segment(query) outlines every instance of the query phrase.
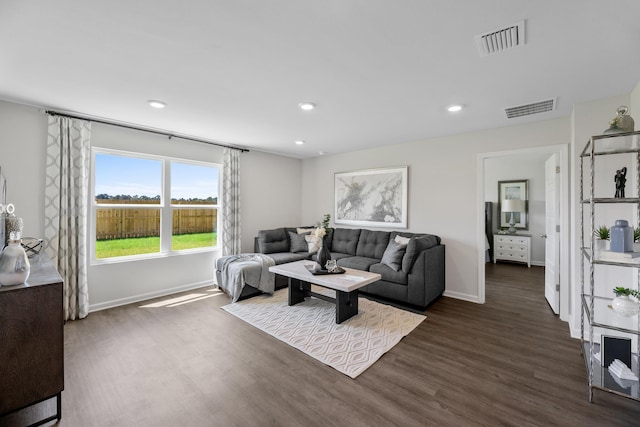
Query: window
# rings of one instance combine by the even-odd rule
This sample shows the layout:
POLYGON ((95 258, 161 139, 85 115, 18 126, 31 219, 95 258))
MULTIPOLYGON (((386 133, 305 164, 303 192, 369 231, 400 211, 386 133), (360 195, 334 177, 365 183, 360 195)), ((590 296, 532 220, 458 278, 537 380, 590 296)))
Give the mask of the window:
POLYGON ((111 150, 94 149, 93 168, 93 225, 93 259, 97 260, 121 257, 144 256, 188 250, 199 250, 217 247, 219 168, 215 164, 120 152, 111 150))
POLYGON ((218 169, 210 166, 191 164, 176 162, 171 162, 171 196, 172 218, 172 250, 178 250, 217 246, 217 212, 218 198, 217 194, 218 182, 218 169), (211 189, 216 189, 215 194, 211 189))

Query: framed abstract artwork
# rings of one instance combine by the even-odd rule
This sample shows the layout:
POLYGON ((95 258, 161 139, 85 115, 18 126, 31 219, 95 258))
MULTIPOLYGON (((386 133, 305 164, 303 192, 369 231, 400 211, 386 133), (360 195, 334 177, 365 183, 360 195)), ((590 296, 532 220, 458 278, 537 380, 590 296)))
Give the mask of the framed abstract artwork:
POLYGON ((528 230, 528 180, 511 180, 507 181, 498 181, 498 212, 500 216, 499 228, 509 228, 512 214, 515 228, 524 230, 528 230), (502 212, 502 204, 504 200, 512 200, 512 199, 524 201, 524 210, 519 212, 502 212))
POLYGON ((362 170, 335 174, 334 182, 335 194, 334 223, 348 225, 380 227, 407 228, 407 188, 408 166, 362 170))

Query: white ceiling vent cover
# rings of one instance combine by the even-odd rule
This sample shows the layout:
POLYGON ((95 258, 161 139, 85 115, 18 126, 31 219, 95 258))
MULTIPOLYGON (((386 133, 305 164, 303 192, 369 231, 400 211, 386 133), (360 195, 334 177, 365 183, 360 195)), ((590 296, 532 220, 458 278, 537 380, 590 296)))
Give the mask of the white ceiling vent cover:
POLYGON ((483 34, 477 35, 475 37, 480 56, 486 56, 504 51, 505 50, 517 47, 525 44, 525 20, 523 20, 500 29, 483 34))
POLYGON ((519 117, 551 111, 556 108, 556 98, 546 100, 524 105, 512 107, 505 108, 505 112, 508 119, 519 117))

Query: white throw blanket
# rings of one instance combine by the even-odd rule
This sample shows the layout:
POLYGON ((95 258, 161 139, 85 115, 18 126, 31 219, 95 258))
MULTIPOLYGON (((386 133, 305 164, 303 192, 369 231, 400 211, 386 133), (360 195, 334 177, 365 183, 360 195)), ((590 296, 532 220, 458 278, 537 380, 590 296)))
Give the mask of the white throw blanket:
POLYGON ((275 261, 271 257, 261 254, 241 254, 228 256, 221 260, 222 264, 220 267, 221 281, 218 285, 221 289, 231 296, 233 303, 237 301, 241 294, 245 284, 252 286, 265 293, 273 294, 275 287, 275 275, 269 271, 269 267, 275 265, 275 261))

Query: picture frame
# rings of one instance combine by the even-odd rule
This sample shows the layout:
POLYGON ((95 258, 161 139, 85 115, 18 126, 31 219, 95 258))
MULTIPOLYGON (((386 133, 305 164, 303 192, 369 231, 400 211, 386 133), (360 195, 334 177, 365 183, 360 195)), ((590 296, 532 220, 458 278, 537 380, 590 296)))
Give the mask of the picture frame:
POLYGON ((370 169, 347 172, 335 173, 334 178, 334 223, 347 225, 377 227, 407 228, 408 185, 407 181, 408 173, 408 166, 399 167, 370 169))
POLYGON ((523 179, 518 180, 512 180, 498 181, 498 202, 499 228, 509 228, 510 213, 502 212, 501 209, 502 201, 508 199, 520 199, 525 201, 525 210, 522 212, 514 213, 515 225, 515 229, 528 230, 528 188, 529 180, 523 179))

